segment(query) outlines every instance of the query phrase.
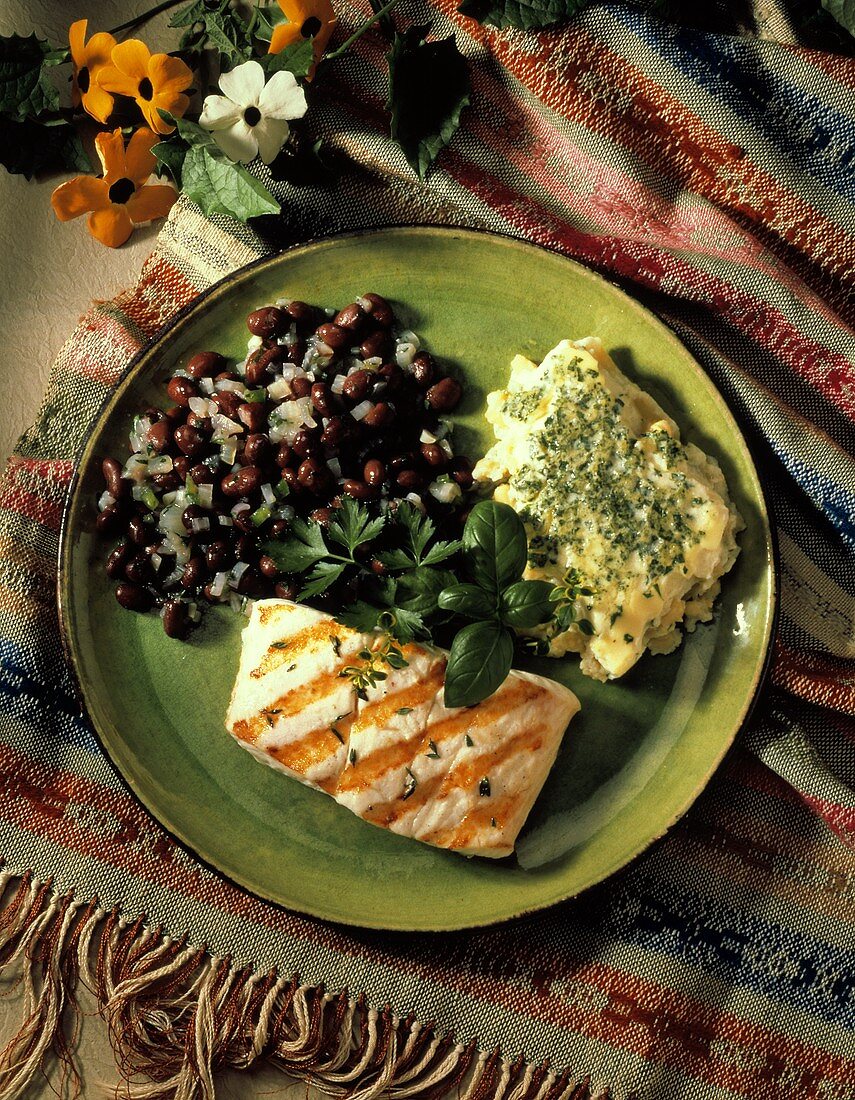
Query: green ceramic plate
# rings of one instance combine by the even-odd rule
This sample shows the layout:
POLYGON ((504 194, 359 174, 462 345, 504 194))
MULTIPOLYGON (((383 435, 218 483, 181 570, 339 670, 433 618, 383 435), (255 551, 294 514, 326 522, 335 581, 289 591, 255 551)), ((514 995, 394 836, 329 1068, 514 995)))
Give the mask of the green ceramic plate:
POLYGON ((65 518, 59 591, 67 642, 91 721, 123 777, 158 820, 203 859, 254 893, 297 910, 349 924, 407 930, 453 929, 496 922, 573 896, 626 864, 679 818, 703 789, 744 720, 762 678, 773 619, 774 571, 769 519, 755 468, 737 425, 709 379, 671 332, 646 310, 597 275, 557 255, 494 235, 436 228, 400 228, 332 239, 297 248, 235 273, 204 294, 137 358, 103 412, 81 461, 65 518), (719 459, 746 525, 737 566, 726 579, 715 619, 668 657, 646 657, 621 682, 603 685, 583 678, 574 661, 532 661, 530 667, 569 684, 583 704, 521 838, 517 857, 499 862, 444 853, 371 827, 325 797, 260 766, 225 733, 222 720, 237 666, 242 619, 222 608, 212 611, 187 645, 167 640, 157 615, 140 616, 120 610, 103 570, 106 546, 92 536, 102 456, 124 453, 132 415, 147 403, 163 401, 162 379, 197 350, 212 347, 242 358, 247 336, 243 320, 250 310, 282 295, 339 306, 370 288, 394 301, 399 316, 466 379, 467 393, 459 418, 458 450, 476 456, 492 442, 481 413, 486 392, 503 383, 515 352, 538 359, 562 338, 599 334, 625 372, 658 399, 690 439, 719 459))

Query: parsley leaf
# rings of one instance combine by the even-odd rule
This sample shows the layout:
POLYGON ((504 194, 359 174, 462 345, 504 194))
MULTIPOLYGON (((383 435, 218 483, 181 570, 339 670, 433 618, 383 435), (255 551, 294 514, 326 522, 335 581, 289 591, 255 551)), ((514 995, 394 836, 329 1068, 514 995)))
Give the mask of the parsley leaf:
POLYGON ((307 583, 303 587, 298 595, 300 599, 307 599, 325 592, 340 577, 347 565, 326 561, 319 561, 310 572, 307 583))
POLYGON ((357 547, 377 537, 385 525, 385 516, 378 516, 372 519, 367 509, 360 506, 352 497, 344 496, 341 507, 336 510, 328 528, 329 538, 345 547, 352 556, 357 547))
POLYGON ((435 526, 432 520, 415 508, 408 502, 402 502, 395 516, 396 522, 405 528, 407 535, 407 548, 397 548, 378 555, 382 563, 392 570, 410 570, 422 566, 436 565, 452 556, 462 548, 462 541, 437 541, 428 549, 428 545, 435 534, 435 526))
POLYGON ((319 525, 295 518, 291 526, 292 537, 284 542, 269 540, 263 546, 264 553, 272 557, 281 571, 292 573, 305 573, 329 554, 319 525))
POLYGON ((389 88, 387 106, 391 113, 391 136, 398 143, 411 167, 423 180, 439 153, 451 140, 459 127, 461 112, 470 101, 470 80, 466 61, 457 48, 454 35, 440 41, 426 42, 425 38, 430 28, 430 24, 419 27, 411 27, 403 35, 396 34, 389 55, 389 88))

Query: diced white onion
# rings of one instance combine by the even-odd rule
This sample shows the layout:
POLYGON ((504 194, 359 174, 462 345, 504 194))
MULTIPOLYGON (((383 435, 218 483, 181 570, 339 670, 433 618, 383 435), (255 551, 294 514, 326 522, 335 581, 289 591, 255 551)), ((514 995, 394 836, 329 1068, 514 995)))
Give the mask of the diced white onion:
POLYGON ((337 374, 334 378, 331 384, 331 392, 337 395, 341 395, 344 389, 345 377, 343 374, 337 374))
POLYGON ((261 486, 261 493, 265 501, 269 504, 274 504, 277 499, 275 491, 270 483, 266 483, 261 486))
POLYGON ((251 506, 245 501, 241 501, 234 505, 231 510, 231 515, 234 519, 244 512, 251 510, 251 506))
POLYGON ((229 586, 233 589, 237 589, 243 575, 249 567, 248 563, 239 561, 234 566, 230 572, 228 578, 229 586))
POLYGON ((441 503, 448 504, 459 498, 462 494, 461 487, 452 481, 444 482, 433 481, 429 486, 428 490, 435 499, 441 503))
POLYGON ((106 489, 99 498, 98 503, 98 507, 99 511, 103 511, 115 503, 115 499, 106 489))
POLYGON ((247 351, 250 353, 261 347, 263 343, 263 340, 260 336, 254 335, 247 340, 247 351))
POLYGON ((160 569, 163 559, 159 553, 156 552, 151 554, 150 559, 151 564, 154 570, 157 571, 160 569))
POLYGON ((291 395, 291 387, 290 382, 283 377, 274 381, 274 382, 267 386, 267 392, 270 398, 274 400, 281 400, 291 395))
POLYGON ((183 567, 177 567, 165 577, 162 583, 163 587, 167 588, 177 583, 181 580, 184 571, 183 567))
POLYGON ((427 444, 437 442, 437 436, 428 430, 427 429, 423 429, 420 435, 420 442, 427 444))
POLYGON ((243 432, 243 425, 231 419, 224 414, 219 413, 212 417, 212 442, 221 443, 228 441, 230 438, 243 432))
POLYGON ((338 458, 334 457, 327 460, 327 466, 336 478, 341 477, 342 472, 340 463, 338 458))
POLYGON ((172 457, 168 455, 163 455, 150 458, 148 469, 151 475, 168 473, 173 470, 174 466, 172 457))
POLYGON ((224 571, 216 573, 211 583, 209 591, 214 597, 218 598, 222 595, 226 588, 228 580, 228 573, 224 571))
POLYGON ((141 484, 146 479, 148 472, 148 461, 142 454, 136 453, 131 455, 122 471, 122 476, 128 478, 138 484, 141 484))
POLYGON ((408 343, 397 344, 395 358, 397 365, 403 369, 407 369, 411 367, 414 358, 418 350, 415 344, 408 343))
POLYGON ((363 367, 371 371, 378 369, 382 366, 383 361, 381 357, 377 356, 373 356, 365 359, 362 362, 363 367))
POLYGON ((200 388, 204 393, 209 395, 214 393, 214 385, 215 387, 214 379, 210 377, 203 377, 197 381, 200 388))
POLYGON ((195 517, 191 519, 191 531, 194 533, 198 533, 202 531, 206 531, 210 529, 210 521, 208 517, 195 517))
POLYGON ((188 607, 188 616, 192 622, 197 623, 201 621, 202 615, 200 610, 194 602, 191 602, 188 607))
POLYGON ((223 379, 215 383, 215 388, 218 392, 222 392, 226 391, 243 393, 245 391, 245 387, 242 382, 229 379, 223 379))
POLYGON ((371 401, 365 400, 358 404, 352 409, 350 414, 353 419, 357 421, 362 421, 374 407, 373 403, 371 401))
POLYGON ((231 527, 235 524, 231 516, 227 516, 220 514, 218 518, 219 524, 226 527, 231 527))
POLYGON ((237 445, 233 440, 229 440, 221 445, 220 452, 220 459, 223 464, 230 466, 234 463, 237 452, 237 445))
POLYGON ((244 599, 241 604, 240 610, 242 611, 243 615, 249 618, 251 616, 255 601, 251 599, 244 599))
POLYGON ((203 417, 209 415, 208 411, 209 403, 207 399, 199 396, 192 396, 189 400, 188 404, 191 411, 196 414, 203 417))
POLYGON ((204 508, 209 509, 213 507, 213 485, 209 484, 202 484, 197 487, 197 497, 199 505, 204 508))
POLYGON ((408 493, 403 499, 407 500, 411 504, 420 511, 424 513, 426 511, 425 506, 420 496, 415 493, 408 493))
POLYGON ((450 443, 447 439, 444 438, 439 440, 439 444, 447 458, 452 459, 454 455, 452 447, 450 443))
POLYGON ((412 344, 417 350, 421 347, 419 338, 416 333, 411 330, 404 330, 397 335, 397 344, 412 344))

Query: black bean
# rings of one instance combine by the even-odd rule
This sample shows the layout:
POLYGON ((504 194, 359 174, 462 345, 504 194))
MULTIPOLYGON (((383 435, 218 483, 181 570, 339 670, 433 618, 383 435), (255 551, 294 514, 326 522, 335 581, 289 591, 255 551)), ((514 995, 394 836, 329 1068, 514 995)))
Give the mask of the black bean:
POLYGON ((222 371, 226 366, 226 358, 219 353, 211 351, 199 352, 191 358, 185 368, 188 373, 195 378, 211 377, 222 371))
POLYGON ((314 494, 319 495, 329 488, 332 480, 332 475, 325 463, 313 457, 309 457, 302 462, 298 470, 298 479, 305 488, 314 494))
POLYGON ((425 389, 431 386, 437 373, 437 365, 434 357, 427 352, 421 350, 415 356, 412 362, 412 374, 416 383, 420 388, 425 389))
POLYGON ((378 329, 364 338, 360 346, 360 355, 363 359, 376 358, 384 358, 392 352, 393 342, 388 332, 382 329, 378 329))
POLYGON ((147 556, 143 553, 138 553, 129 559, 125 566, 125 575, 128 580, 137 584, 146 584, 153 580, 153 570, 150 562, 147 556))
POLYGON ((123 608, 138 612, 145 612, 152 606, 152 597, 146 589, 137 584, 125 581, 118 585, 115 592, 116 599, 123 608))
POLYGON ((281 443, 278 448, 275 461, 280 468, 285 468, 291 464, 293 457, 293 453, 290 447, 287 443, 281 443))
POLYGON ((197 486, 214 483, 214 474, 210 467, 204 463, 198 463, 189 469, 189 475, 194 484, 197 486))
POLYGON ((342 488, 344 493, 358 501, 368 501, 376 498, 378 494, 377 489, 367 484, 364 480, 349 479, 344 482, 342 488))
POLYGON ((303 398, 310 395, 312 388, 312 383, 310 379, 304 376, 297 376, 290 382, 291 392, 294 397, 299 398, 303 398))
POLYGON ((192 458, 199 457, 206 447, 206 441, 202 433, 197 429, 188 424, 184 424, 175 429, 174 436, 175 443, 185 456, 192 458))
POLYGON ((259 583, 261 578, 258 572, 254 567, 251 566, 245 570, 241 576, 237 586, 237 592, 242 595, 249 595, 251 596, 259 594, 262 587, 259 583))
POLYGON ((446 377, 431 387, 427 392, 427 402, 434 411, 441 412, 450 411, 456 407, 462 396, 462 387, 458 381, 450 377, 446 377))
POLYGON ((331 416, 321 434, 320 442, 323 447, 334 449, 338 447, 347 438, 348 432, 347 425, 341 416, 331 416))
POLYGON ((190 469, 190 459, 185 455, 179 455, 174 458, 173 463, 174 470, 182 482, 185 481, 190 469))
POLYGON ((133 544, 125 541, 115 547, 108 557, 105 568, 108 576, 112 579, 118 579, 124 576, 124 567, 131 556, 136 552, 133 544))
POLYGON ((338 407, 337 401, 328 384, 321 382, 315 382, 311 388, 311 395, 314 408, 323 416, 331 416, 337 411, 338 407))
POLYGON ((334 323, 329 322, 319 326, 316 330, 316 335, 335 352, 341 352, 350 345, 353 339, 352 334, 334 323))
POLYGON ((300 300, 293 300, 285 307, 285 311, 289 316, 292 321, 297 323, 298 329, 305 331, 313 329, 319 321, 320 313, 316 308, 300 300))
POLYGON ((154 487, 163 493, 175 491, 181 486, 182 482, 181 478, 174 472, 169 472, 152 475, 151 480, 154 487))
POLYGON ((102 463, 102 471, 108 492, 117 500, 126 496, 130 488, 129 480, 122 477, 122 467, 119 462, 111 458, 105 458, 102 463))
POLYGON ((271 367, 287 361, 288 356, 286 347, 279 345, 269 348, 261 348, 252 353, 247 360, 245 370, 245 379, 248 385, 257 386, 265 381, 271 367))
POLYGON ((259 467, 250 465, 229 474, 221 481, 222 492, 229 497, 236 497, 247 496, 259 489, 264 480, 262 471, 259 467))
POLYGON ((230 542, 225 539, 216 539, 207 546, 204 557, 205 564, 210 573, 222 572, 233 564, 235 560, 235 552, 230 542))
POLYGON ((236 392, 229 390, 225 390, 217 393, 213 398, 221 413, 233 420, 236 420, 239 409, 243 403, 243 398, 236 392))
POLYGON ((273 521, 270 526, 269 535, 274 539, 280 539, 287 535, 289 531, 289 525, 287 520, 279 518, 273 521))
POLYGON ((362 422, 365 426, 373 431, 378 431, 383 428, 387 427, 394 421, 395 413, 391 405, 385 402, 379 402, 367 412, 362 422))
POLYGON ((125 514, 118 504, 112 504, 100 512, 95 521, 96 529, 101 536, 111 536, 119 533, 125 528, 125 514))
POLYGON ((197 385, 189 379, 181 377, 176 377, 171 379, 167 385, 167 392, 171 400, 177 405, 183 408, 189 406, 189 401, 193 396, 198 396, 199 392, 197 385))
POLYGON ((355 405, 365 399, 372 381, 371 374, 367 371, 359 369, 355 371, 347 376, 344 381, 342 392, 345 397, 355 405))
POLYGON ((352 337, 363 327, 366 317, 365 311, 359 304, 354 302, 346 306, 333 317, 333 323, 341 328, 350 332, 352 337))
POLYGON ((290 323, 287 313, 274 306, 267 306, 250 313, 247 319, 247 326, 252 334, 268 340, 286 333, 290 323))
POLYGON ((170 424, 165 418, 153 424, 146 433, 146 438, 156 454, 162 454, 168 450, 173 441, 173 432, 170 424))
POLYGON ((333 508, 325 507, 315 509, 309 514, 309 518, 323 527, 327 527, 333 517, 333 508))
POLYGON ((361 296, 366 304, 365 308, 375 322, 383 328, 391 327, 395 320, 392 308, 388 301, 380 295, 373 293, 368 293, 361 296))
POLYGON ((447 456, 439 443, 425 443, 421 445, 421 454, 423 459, 429 466, 437 468, 442 468, 446 466, 448 462, 447 456))
POLYGON ((425 480, 422 474, 415 470, 405 469, 399 472, 396 477, 396 484, 406 492, 416 492, 424 486, 425 480))
POLYGON ((263 555, 259 558, 258 567, 262 575, 270 579, 276 578, 281 573, 274 558, 269 555, 263 555))
POLYGON ((128 523, 128 534, 132 542, 137 546, 145 546, 149 539, 151 528, 145 524, 140 516, 132 516, 128 523))
POLYGON ((186 589, 191 590, 200 586, 203 582, 207 574, 205 559, 200 555, 197 554, 190 558, 184 567, 180 581, 181 585, 186 589))
POLYGON ((299 592, 299 586, 291 582, 278 582, 275 586, 274 591, 277 598, 291 601, 295 600, 299 592))
POLYGON ((372 459, 365 463, 363 474, 363 478, 368 485, 373 488, 378 488, 382 485, 385 478, 385 467, 382 461, 378 459, 372 459))
POLYGON ((317 454, 320 448, 320 433, 315 429, 301 428, 295 435, 294 439, 291 445, 292 451, 297 455, 303 458, 317 454))
POLYGON ((268 458, 272 445, 267 435, 259 431, 248 436, 244 448, 243 457, 249 465, 258 465, 268 458))
POLYGON ((262 430, 266 423, 267 419, 267 411, 263 402, 247 402, 240 405, 237 410, 237 419, 246 426, 251 433, 256 433, 262 430))
POLYGON ((171 638, 184 639, 188 635, 190 625, 185 604, 177 600, 170 600, 165 603, 163 610, 162 620, 165 633, 171 638))

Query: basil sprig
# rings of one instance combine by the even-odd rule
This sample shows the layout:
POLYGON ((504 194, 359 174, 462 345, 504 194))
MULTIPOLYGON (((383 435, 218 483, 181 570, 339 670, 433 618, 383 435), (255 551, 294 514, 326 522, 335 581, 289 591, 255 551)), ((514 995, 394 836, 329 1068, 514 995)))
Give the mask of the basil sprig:
POLYGON ((493 501, 482 501, 472 509, 463 532, 463 555, 473 583, 457 583, 442 590, 437 602, 440 609, 477 620, 458 631, 452 643, 445 679, 445 704, 450 707, 470 706, 480 702, 498 689, 510 672, 514 650, 513 628, 530 628, 549 620, 555 611, 550 596, 553 585, 543 581, 521 579, 527 560, 527 540, 524 526, 514 510, 507 505, 493 501))

